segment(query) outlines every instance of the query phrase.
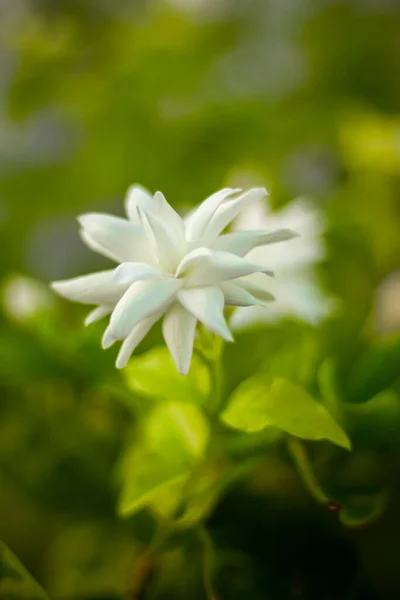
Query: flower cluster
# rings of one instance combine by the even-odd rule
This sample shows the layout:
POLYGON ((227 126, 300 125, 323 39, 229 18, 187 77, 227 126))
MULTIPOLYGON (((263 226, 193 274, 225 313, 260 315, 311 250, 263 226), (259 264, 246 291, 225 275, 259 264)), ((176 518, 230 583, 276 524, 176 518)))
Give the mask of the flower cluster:
POLYGON ((226 340, 232 341, 232 336, 224 316, 224 306, 247 306, 262 305, 275 299, 265 287, 250 281, 247 276, 261 272, 266 278, 274 275, 269 267, 248 261, 245 256, 256 247, 291 239, 297 235, 288 229, 243 231, 222 233, 244 208, 268 194, 264 188, 254 188, 244 192, 239 189, 222 189, 209 197, 184 219, 170 206, 160 191, 152 195, 140 185, 134 185, 128 191, 126 202, 127 219, 96 213, 79 216, 82 238, 91 249, 119 263, 118 268, 51 284, 54 290, 69 300, 97 306, 86 319, 87 325, 104 317, 111 315, 103 337, 103 347, 108 348, 117 341, 123 341, 117 360, 117 368, 125 367, 133 351, 157 321, 163 317, 162 331, 167 345, 180 373, 186 374, 190 366, 197 320, 226 340))

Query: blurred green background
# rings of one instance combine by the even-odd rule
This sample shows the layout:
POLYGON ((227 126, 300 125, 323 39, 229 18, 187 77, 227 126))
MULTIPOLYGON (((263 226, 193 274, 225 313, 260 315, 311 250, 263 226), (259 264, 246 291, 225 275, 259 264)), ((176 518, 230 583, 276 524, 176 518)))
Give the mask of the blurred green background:
MULTIPOLYGON (((114 369, 113 354, 100 350, 101 327, 82 329, 83 309, 60 301, 47 291, 48 282, 107 267, 108 262, 85 249, 79 238, 75 215, 88 211, 122 213, 124 192, 133 181, 161 191, 182 212, 218 189, 237 181, 266 184, 275 210, 287 206, 295 196, 308 196, 325 222, 325 258, 314 267, 319 288, 337 300, 338 310, 321 322, 310 324, 294 317, 240 333, 225 355, 227 391, 257 369, 293 370, 312 347, 309 387, 323 387, 323 365, 331 365, 337 398, 345 405, 345 426, 355 446, 351 454, 321 442, 309 447, 316 474, 335 503, 331 508, 314 503, 282 446, 261 450, 260 461, 243 483, 221 498, 208 523, 216 545, 218 561, 217 587, 222 598, 399 599, 400 595, 400 519, 398 515, 400 463, 400 51, 400 5, 395 0, 0 0, 0 277, 2 281, 0 347, 0 537, 53 598, 67 600, 116 600, 127 596, 134 559, 151 531, 150 517, 144 512, 125 522, 116 516, 118 489, 115 468, 135 425, 135 402, 126 377, 114 369)), ((157 582, 143 598, 205 598, 197 572, 203 556, 190 536, 165 558, 157 582)), ((0 552, 0 599, 39 598, 41 593, 22 580, 5 549, 0 552)), ((157 331, 140 348, 141 353, 158 340, 157 331)))

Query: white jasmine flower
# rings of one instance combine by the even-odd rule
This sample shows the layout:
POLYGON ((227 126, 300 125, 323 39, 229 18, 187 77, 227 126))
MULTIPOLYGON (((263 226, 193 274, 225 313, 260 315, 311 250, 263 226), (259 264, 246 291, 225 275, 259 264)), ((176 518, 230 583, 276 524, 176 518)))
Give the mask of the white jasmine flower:
POLYGON ((227 226, 243 209, 266 195, 266 189, 256 187, 245 192, 239 189, 226 188, 210 196, 184 220, 178 214, 168 203, 162 193, 158 192, 153 196, 141 186, 135 185, 128 190, 126 201, 127 220, 104 214, 87 214, 79 217, 82 238, 89 247, 121 264, 115 269, 51 284, 60 295, 73 301, 97 305, 86 319, 86 325, 111 314, 110 321, 103 338, 103 347, 107 348, 119 340, 123 341, 117 361, 117 368, 125 367, 131 354, 153 325, 162 317, 164 338, 180 373, 186 374, 190 366, 197 320, 226 340, 232 341, 232 336, 224 317, 224 305, 237 306, 261 305, 272 300, 272 296, 265 288, 265 282, 272 273, 268 267, 251 262, 244 257, 255 247, 290 239, 296 235, 288 229, 244 231, 220 235, 227 226), (263 274, 261 285, 247 281, 246 276, 257 272, 263 274))
MULTIPOLYGON (((234 222, 234 231, 258 229, 266 227, 280 228, 283 223, 298 232, 299 237, 287 246, 279 246, 259 247, 252 250, 246 258, 262 263, 267 261, 276 268, 277 278, 270 283, 269 290, 280 300, 267 310, 256 306, 245 310, 239 309, 233 314, 230 324, 235 331, 256 323, 269 323, 278 321, 282 316, 294 316, 315 324, 325 317, 336 304, 332 299, 325 296, 316 283, 314 269, 316 263, 323 259, 325 253, 321 235, 324 229, 324 223, 320 212, 315 209, 307 199, 299 198, 278 212, 274 212, 266 200, 260 200, 245 208, 234 222)), ((258 274, 249 277, 255 283, 259 283, 258 274)))

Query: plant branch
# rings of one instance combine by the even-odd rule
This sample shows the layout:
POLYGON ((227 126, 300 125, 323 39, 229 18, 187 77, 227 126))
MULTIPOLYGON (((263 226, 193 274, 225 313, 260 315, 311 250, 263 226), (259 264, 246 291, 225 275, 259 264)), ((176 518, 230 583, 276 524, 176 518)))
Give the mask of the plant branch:
POLYGON ((204 526, 197 526, 197 535, 203 547, 203 582, 205 591, 207 596, 207 600, 218 600, 218 597, 215 591, 213 583, 213 576, 215 568, 215 557, 213 541, 204 526))
POLYGON ((299 440, 293 437, 289 436, 288 441, 288 448, 291 456, 297 468, 297 470, 305 486, 314 499, 318 502, 324 504, 328 504, 330 500, 325 494, 321 488, 312 470, 306 450, 303 443, 299 440))

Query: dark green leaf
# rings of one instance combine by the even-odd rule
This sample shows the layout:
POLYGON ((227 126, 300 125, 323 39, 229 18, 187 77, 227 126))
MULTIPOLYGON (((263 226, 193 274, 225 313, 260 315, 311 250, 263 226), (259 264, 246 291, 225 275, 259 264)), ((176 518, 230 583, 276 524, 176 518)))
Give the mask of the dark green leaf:
POLYGON ((4 543, 0 542, 0 600, 50 600, 45 592, 28 572, 17 558, 7 547, 4 543))

